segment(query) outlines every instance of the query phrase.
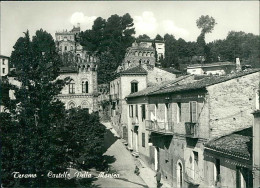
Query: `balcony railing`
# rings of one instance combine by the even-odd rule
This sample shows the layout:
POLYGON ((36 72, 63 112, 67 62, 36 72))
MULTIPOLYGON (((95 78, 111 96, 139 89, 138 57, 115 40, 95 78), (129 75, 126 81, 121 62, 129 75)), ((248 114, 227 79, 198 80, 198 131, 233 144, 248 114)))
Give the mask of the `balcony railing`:
POLYGON ((139 126, 139 123, 138 118, 134 117, 132 119, 132 125, 135 126, 139 126))
POLYGON ((165 135, 173 135, 173 123, 171 122, 158 122, 155 120, 156 121, 146 120, 146 129, 152 132, 154 132, 165 135))
POLYGON ((185 122, 185 126, 186 134, 187 137, 196 138, 198 138, 198 125, 197 123, 189 122, 185 122))

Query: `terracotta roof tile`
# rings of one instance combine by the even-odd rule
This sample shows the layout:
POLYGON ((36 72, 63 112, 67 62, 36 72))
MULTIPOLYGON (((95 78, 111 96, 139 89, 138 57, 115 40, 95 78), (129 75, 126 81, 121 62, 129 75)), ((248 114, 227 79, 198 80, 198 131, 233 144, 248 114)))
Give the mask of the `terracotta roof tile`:
POLYGON ((183 76, 176 78, 178 79, 163 82, 157 85, 149 87, 145 89, 135 93, 128 95, 127 98, 137 97, 140 96, 144 96, 151 93, 158 91, 165 88, 170 87, 175 84, 176 84, 180 81, 188 77, 190 77, 193 75, 185 75, 187 76, 183 76))
POLYGON ((174 86, 154 92, 148 95, 162 94, 165 93, 170 93, 184 91, 197 89, 201 89, 206 87, 209 86, 223 82, 236 78, 244 76, 250 74, 255 73, 260 71, 259 67, 258 69, 253 69, 248 71, 238 72, 236 73, 223 76, 216 76, 206 77, 206 78, 183 85, 178 86, 174 86))
POLYGON ((212 140, 205 144, 206 148, 211 149, 217 152, 225 153, 225 154, 243 158, 246 159, 251 159, 252 155, 252 127, 251 127, 238 131, 234 132, 228 135, 212 140))
POLYGON ((141 66, 140 65, 135 67, 134 67, 118 73, 121 75, 147 75, 147 71, 141 66))

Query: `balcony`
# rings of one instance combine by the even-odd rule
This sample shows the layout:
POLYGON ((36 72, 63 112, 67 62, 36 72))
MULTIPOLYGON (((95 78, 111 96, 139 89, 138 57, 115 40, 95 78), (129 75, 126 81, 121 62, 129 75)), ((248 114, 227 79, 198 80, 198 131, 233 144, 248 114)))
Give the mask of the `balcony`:
POLYGON ((189 122, 185 122, 186 137, 194 138, 198 138, 198 125, 197 123, 189 122))
POLYGON ((133 127, 137 126, 138 128, 139 124, 138 118, 134 117, 132 119, 132 123, 133 127))
POLYGON ((146 130, 160 134, 167 135, 173 135, 173 124, 170 122, 158 122, 155 120, 156 121, 146 120, 146 130))

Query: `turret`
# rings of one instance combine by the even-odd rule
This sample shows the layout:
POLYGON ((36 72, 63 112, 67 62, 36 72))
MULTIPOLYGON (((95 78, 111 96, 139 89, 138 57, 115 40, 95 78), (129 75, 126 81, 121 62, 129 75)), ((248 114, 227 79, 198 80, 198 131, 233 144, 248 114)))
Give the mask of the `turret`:
POLYGON ((97 65, 96 61, 97 63, 96 57, 89 55, 86 57, 87 58, 83 60, 82 58, 78 58, 78 68, 79 72, 97 71, 97 65))

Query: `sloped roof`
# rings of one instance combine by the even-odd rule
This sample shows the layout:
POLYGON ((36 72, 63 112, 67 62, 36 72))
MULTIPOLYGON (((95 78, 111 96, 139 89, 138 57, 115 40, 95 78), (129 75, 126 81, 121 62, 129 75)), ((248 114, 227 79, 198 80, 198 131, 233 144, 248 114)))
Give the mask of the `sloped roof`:
POLYGON ((187 76, 182 76, 174 80, 166 81, 160 83, 160 84, 146 88, 146 89, 133 93, 127 96, 127 98, 131 98, 140 96, 144 96, 149 94, 160 90, 164 88, 169 87, 188 77, 193 76, 191 75, 185 75, 187 76))
POLYGON ((10 58, 10 57, 2 55, 0 55, 0 58, 10 58))
POLYGON ((187 68, 204 67, 208 67, 223 66, 236 66, 236 64, 232 62, 213 62, 215 63, 201 64, 195 64, 187 66, 187 68))
POLYGON ((165 71, 175 74, 181 74, 182 72, 174 68, 168 68, 156 67, 158 68, 165 71))
POLYGON ((147 71, 141 66, 140 65, 123 71, 118 73, 121 75, 147 75, 147 71))
POLYGON ((252 131, 252 127, 251 127, 238 131, 232 133, 213 140, 212 140, 205 144, 206 148, 229 155, 240 157, 246 159, 251 159, 252 155, 252 135, 253 137, 252 131))
POLYGON ((75 67, 67 66, 63 66, 65 67, 60 67, 60 71, 58 72, 63 73, 77 73, 77 68, 75 67))
POLYGON ((178 86, 174 86, 151 93, 149 95, 161 94, 166 93, 170 93, 182 91, 192 90, 205 88, 208 86, 214 85, 219 83, 223 82, 236 78, 244 76, 250 74, 255 73, 260 71, 259 67, 258 69, 254 69, 247 71, 239 72, 223 76, 215 76, 207 77, 203 79, 193 82, 178 86))

